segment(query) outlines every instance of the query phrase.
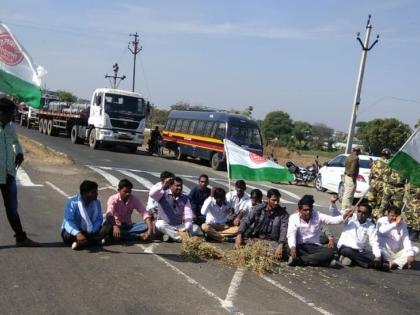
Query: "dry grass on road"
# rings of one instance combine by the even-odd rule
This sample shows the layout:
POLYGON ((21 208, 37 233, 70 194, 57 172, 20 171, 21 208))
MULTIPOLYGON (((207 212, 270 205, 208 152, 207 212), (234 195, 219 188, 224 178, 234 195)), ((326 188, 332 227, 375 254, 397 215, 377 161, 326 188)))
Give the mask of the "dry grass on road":
MULTIPOLYGON (((264 156, 268 156, 272 153, 277 160, 280 165, 285 166, 287 161, 291 160, 296 164, 300 166, 305 167, 314 164, 316 156, 312 155, 308 155, 303 153, 305 151, 301 151, 292 149, 288 149, 284 147, 275 147, 268 145, 264 149, 264 156)), ((326 161, 330 159, 326 157, 319 156, 318 160, 321 165, 326 161)))

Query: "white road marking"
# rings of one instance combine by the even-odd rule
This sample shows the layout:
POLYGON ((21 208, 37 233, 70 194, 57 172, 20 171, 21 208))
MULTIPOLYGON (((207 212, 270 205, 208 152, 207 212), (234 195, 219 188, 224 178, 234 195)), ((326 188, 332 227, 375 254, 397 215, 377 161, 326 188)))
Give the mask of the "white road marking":
POLYGON ((70 198, 70 195, 69 195, 65 192, 55 185, 48 181, 45 182, 45 183, 56 191, 60 194, 66 198, 70 198))
POLYGON ((226 296, 224 301, 223 302, 224 307, 230 309, 232 312, 237 311, 233 303, 235 298, 236 298, 238 290, 244 274, 244 270, 238 268, 233 276, 226 296))
POLYGON ((313 309, 325 315, 333 315, 333 314, 326 310, 322 308, 317 306, 312 302, 290 289, 284 286, 283 285, 267 276, 262 275, 262 279, 263 279, 270 283, 284 292, 295 298, 313 309))
POLYGON ((157 254, 153 252, 153 248, 152 245, 148 247, 146 247, 140 244, 137 244, 138 247, 142 248, 145 253, 147 249, 148 250, 147 254, 148 253, 152 255, 171 269, 176 273, 186 279, 187 282, 199 288, 200 289, 210 297, 211 297, 218 301, 221 307, 222 307, 226 310, 231 313, 239 314, 243 314, 241 313, 236 311, 232 311, 228 308, 224 307, 224 300, 223 300, 215 294, 206 288, 201 284, 189 276, 172 264, 162 257, 157 254))
POLYGON ((126 176, 130 177, 134 179, 142 185, 148 189, 150 189, 154 184, 148 180, 144 178, 133 173, 133 172, 120 169, 117 169, 117 171, 126 176))
POLYGON ((17 185, 21 186, 30 187, 41 187, 44 185, 40 184, 34 184, 31 180, 29 176, 23 168, 18 168, 16 176, 16 179, 17 185))
POLYGON ((88 165, 89 168, 101 175, 111 184, 111 186, 116 188, 118 186, 119 180, 119 179, 107 172, 100 168, 94 166, 90 166, 88 165))

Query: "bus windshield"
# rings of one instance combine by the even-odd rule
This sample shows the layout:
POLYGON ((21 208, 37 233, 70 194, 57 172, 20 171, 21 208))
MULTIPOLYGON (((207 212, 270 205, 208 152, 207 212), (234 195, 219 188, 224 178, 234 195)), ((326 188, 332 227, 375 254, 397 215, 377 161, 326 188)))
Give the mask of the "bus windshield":
POLYGON ((114 113, 134 115, 144 116, 145 110, 145 104, 144 99, 136 97, 123 95, 111 94, 107 93, 105 96, 105 112, 110 113, 114 113))
POLYGON ((258 128, 247 126, 230 124, 229 130, 229 134, 228 136, 230 140, 239 145, 244 145, 248 146, 252 148, 260 148, 262 145, 260 132, 258 128))

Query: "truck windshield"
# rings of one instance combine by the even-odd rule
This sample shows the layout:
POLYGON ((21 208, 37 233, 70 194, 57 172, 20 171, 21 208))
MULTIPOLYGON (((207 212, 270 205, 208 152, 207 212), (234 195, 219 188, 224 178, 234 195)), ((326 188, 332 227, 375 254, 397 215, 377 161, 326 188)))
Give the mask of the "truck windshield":
POLYGON ((107 93, 105 96, 105 112, 109 113, 116 112, 122 114, 139 115, 143 116, 145 111, 145 104, 144 99, 136 97, 122 95, 112 94, 107 93))
POLYGON ((229 139, 239 145, 245 145, 254 148, 261 148, 262 145, 260 133, 259 129, 251 126, 230 124, 229 131, 229 139))

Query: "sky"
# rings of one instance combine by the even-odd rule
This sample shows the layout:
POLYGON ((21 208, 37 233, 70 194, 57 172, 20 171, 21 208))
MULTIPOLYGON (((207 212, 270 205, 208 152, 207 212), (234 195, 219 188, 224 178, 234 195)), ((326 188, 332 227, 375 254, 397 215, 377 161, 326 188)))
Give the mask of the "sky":
POLYGON ((211 0, 206 1, 156 0, 83 1, 31 0, 21 1, 1 0, 0 20, 8 26, 36 63, 43 66, 48 72, 43 78, 43 85, 52 90, 68 90, 80 97, 89 99, 94 89, 100 87, 110 87, 103 75, 112 73, 112 65, 118 61, 121 73, 127 76, 119 88, 132 89, 133 56, 128 50, 129 34, 137 32, 143 48, 137 59, 136 89, 159 108, 166 108, 180 101, 214 108, 243 110, 248 106, 254 106, 253 118, 263 119, 268 112, 279 110, 287 112, 293 120, 323 123, 337 130, 347 131, 351 113, 361 55, 361 47, 356 38, 359 31, 363 41, 368 14, 372 14, 371 42, 380 34, 379 43, 368 52, 362 90, 358 121, 367 121, 377 118, 397 118, 413 127, 420 115, 420 1, 414 0, 343 1, 323 0, 314 1, 250 0, 211 0))

